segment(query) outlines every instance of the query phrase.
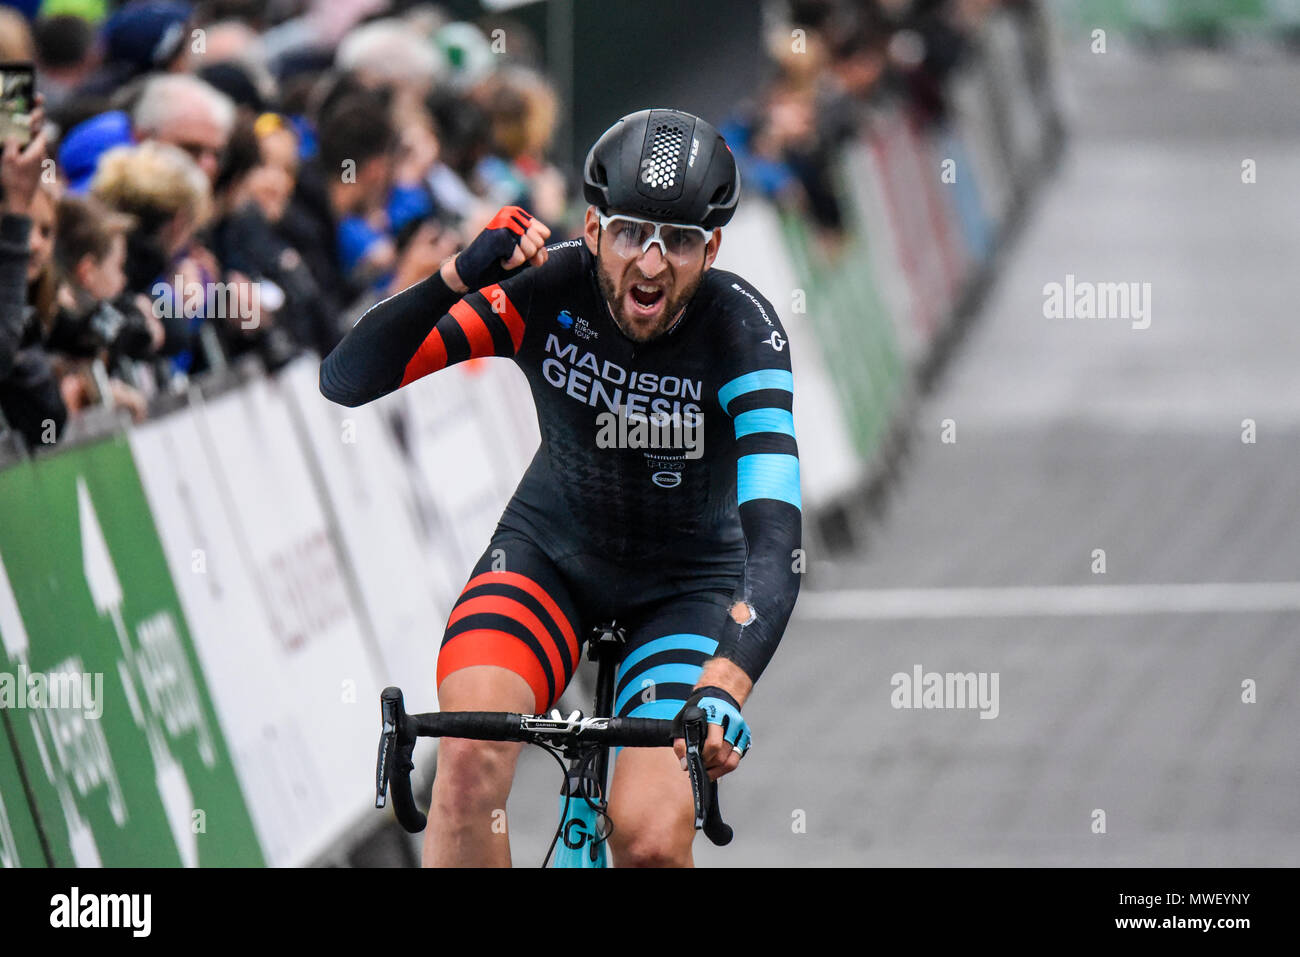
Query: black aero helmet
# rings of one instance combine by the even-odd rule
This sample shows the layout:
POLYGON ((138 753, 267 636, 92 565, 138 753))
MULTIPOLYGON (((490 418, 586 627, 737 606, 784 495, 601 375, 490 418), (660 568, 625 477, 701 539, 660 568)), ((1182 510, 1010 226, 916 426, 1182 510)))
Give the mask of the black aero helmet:
POLYGON ((647 109, 625 116, 603 133, 589 151, 584 166, 584 196, 589 203, 607 212, 617 211, 658 221, 697 225, 709 230, 725 225, 734 213, 739 194, 739 180, 735 160, 723 138, 710 123, 692 114, 670 109, 647 109))

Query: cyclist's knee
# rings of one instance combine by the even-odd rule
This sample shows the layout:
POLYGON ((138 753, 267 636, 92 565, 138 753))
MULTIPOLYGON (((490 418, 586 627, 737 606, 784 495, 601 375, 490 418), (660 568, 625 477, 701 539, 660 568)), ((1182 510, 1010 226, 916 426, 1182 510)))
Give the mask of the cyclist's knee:
POLYGON ((691 851, 693 828, 684 831, 679 822, 658 823, 642 822, 642 826, 636 828, 629 833, 629 828, 616 828, 610 837, 612 861, 615 867, 690 867, 693 862, 691 851))
POLYGON ((508 742, 494 742, 448 738, 440 740, 435 782, 434 799, 445 813, 479 813, 503 806, 510 790, 521 744, 508 742))

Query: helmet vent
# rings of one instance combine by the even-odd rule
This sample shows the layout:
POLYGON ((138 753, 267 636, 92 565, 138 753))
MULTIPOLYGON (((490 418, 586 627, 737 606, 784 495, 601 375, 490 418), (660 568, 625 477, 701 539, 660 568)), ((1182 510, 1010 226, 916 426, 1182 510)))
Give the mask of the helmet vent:
POLYGON ((661 118, 649 126, 638 175, 642 188, 648 188, 648 194, 657 193, 661 196, 675 189, 680 190, 685 164, 685 151, 689 126, 676 119, 661 118))

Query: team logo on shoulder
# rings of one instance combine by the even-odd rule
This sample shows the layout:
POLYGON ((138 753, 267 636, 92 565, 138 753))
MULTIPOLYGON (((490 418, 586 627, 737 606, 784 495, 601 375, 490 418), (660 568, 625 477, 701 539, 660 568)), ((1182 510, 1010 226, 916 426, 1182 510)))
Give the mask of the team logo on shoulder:
POLYGON ((595 338, 599 335, 583 318, 574 316, 567 310, 561 310, 556 317, 557 323, 564 329, 572 332, 580 338, 587 340, 595 338))
POLYGON ((780 332, 774 329, 771 333, 769 337, 763 341, 772 347, 775 351, 779 352, 783 350, 786 344, 786 340, 780 335, 780 332))

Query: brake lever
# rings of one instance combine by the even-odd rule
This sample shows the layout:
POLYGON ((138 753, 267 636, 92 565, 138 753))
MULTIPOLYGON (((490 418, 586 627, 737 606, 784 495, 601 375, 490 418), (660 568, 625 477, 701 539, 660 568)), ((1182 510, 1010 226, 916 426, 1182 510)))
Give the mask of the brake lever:
POLYGON ((693 714, 689 713, 684 716, 684 728, 688 767, 691 781, 695 816, 695 830, 703 829, 708 814, 709 782, 702 752, 702 748, 707 728, 706 717, 702 709, 692 707, 693 714))
POLYGON ((393 755, 397 749, 400 697, 389 696, 386 689, 381 698, 381 709, 382 727, 377 759, 376 780, 376 809, 385 808, 393 755))

